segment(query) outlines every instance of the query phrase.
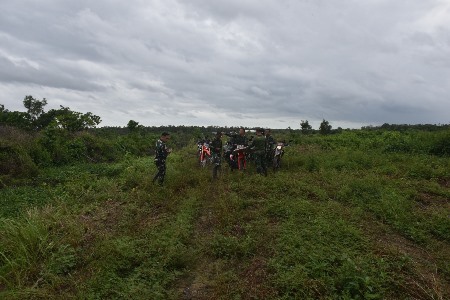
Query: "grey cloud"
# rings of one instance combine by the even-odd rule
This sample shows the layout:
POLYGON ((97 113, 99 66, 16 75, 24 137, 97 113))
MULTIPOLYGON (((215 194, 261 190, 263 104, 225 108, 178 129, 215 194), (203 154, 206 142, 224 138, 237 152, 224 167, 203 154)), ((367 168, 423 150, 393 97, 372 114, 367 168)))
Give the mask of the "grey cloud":
POLYGON ((80 77, 80 70, 74 70, 68 67, 63 67, 64 71, 59 68, 56 68, 39 65, 38 63, 34 64, 25 60, 19 60, 15 63, 4 57, 0 57, 0 81, 8 83, 12 83, 16 82, 21 83, 25 83, 33 85, 42 85, 55 88, 61 88, 82 91, 102 91, 105 87, 94 83, 90 77, 86 78, 80 77))
POLYGON ((10 99, 35 92, 57 103, 66 103, 81 110, 85 108, 102 117, 105 125, 125 125, 131 118, 148 126, 177 122, 185 125, 204 122, 254 123, 273 122, 267 126, 298 127, 300 119, 336 121, 345 124, 414 123, 441 123, 449 121, 443 112, 449 110, 450 62, 448 55, 450 44, 450 12, 445 3, 428 0, 371 1, 362 3, 346 0, 338 2, 318 1, 209 1, 203 0, 181 1, 172 0, 134 1, 38 1, 4 1, 0 6, 0 92, 7 100, 0 100, 8 108, 14 105, 10 99))

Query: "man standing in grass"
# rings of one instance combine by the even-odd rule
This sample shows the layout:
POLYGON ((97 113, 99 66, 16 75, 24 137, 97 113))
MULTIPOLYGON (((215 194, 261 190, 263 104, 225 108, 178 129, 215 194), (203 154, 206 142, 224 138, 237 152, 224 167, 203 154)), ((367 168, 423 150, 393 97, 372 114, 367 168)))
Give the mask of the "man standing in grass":
POLYGON ((266 140, 263 134, 264 130, 261 128, 257 128, 256 131, 256 136, 253 140, 250 149, 253 153, 256 166, 257 173, 261 174, 262 175, 267 176, 266 152, 266 140))
POLYGON ((163 132, 160 137, 156 142, 155 157, 154 161, 156 166, 158 170, 153 179, 153 183, 155 183, 158 179, 158 183, 161 187, 163 185, 166 171, 166 160, 167 156, 171 153, 171 149, 167 147, 166 143, 170 140, 170 134, 166 132, 163 132))

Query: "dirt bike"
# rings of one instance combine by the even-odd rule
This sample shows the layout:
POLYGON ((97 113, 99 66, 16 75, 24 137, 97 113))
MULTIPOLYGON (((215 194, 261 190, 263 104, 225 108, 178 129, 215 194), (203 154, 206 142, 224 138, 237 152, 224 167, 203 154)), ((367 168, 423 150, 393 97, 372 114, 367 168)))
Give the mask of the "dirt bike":
POLYGON ((274 171, 278 170, 281 166, 281 161, 284 154, 284 149, 286 145, 284 142, 278 142, 274 150, 274 154, 272 164, 273 162, 273 169, 274 171))
POLYGON ((246 155, 246 151, 247 147, 243 145, 237 145, 233 152, 233 158, 237 163, 237 168, 240 170, 245 170, 246 168, 246 161, 247 163, 246 155))
POLYGON ((203 143, 198 143, 198 153, 199 163, 201 167, 205 167, 207 163, 211 161, 211 150, 208 142, 201 142, 203 143))
POLYGON ((228 164, 231 170, 238 169, 243 171, 246 167, 246 163, 247 159, 246 158, 246 147, 242 145, 233 146, 232 144, 228 143, 223 147, 224 149, 224 156, 225 160, 228 164))
POLYGON ((229 166, 231 170, 237 169, 237 161, 235 161, 233 153, 233 146, 231 143, 227 142, 223 147, 223 155, 225 160, 229 166))

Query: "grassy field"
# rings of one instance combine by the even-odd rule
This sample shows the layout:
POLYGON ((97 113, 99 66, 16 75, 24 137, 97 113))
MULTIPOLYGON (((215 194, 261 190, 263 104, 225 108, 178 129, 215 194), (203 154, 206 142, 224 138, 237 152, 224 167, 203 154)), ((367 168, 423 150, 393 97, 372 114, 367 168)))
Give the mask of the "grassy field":
POLYGON ((328 138, 301 138, 286 149, 282 169, 275 173, 270 171, 267 177, 257 175, 251 163, 245 172, 230 172, 224 164, 220 179, 212 182, 210 168, 202 169, 196 164, 194 144, 174 152, 168 159, 166 185, 161 188, 150 183, 155 170, 152 157, 126 157, 118 163, 81 164, 43 169, 29 184, 0 189, 0 299, 450 299, 450 158, 411 151, 394 151, 403 145, 396 136, 382 136, 383 140, 335 136, 328 138))

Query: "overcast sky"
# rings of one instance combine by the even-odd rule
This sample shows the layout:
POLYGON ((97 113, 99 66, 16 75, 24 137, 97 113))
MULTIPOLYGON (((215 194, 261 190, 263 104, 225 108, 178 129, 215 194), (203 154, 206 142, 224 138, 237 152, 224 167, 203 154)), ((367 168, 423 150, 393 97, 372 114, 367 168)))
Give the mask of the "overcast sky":
POLYGON ((130 119, 146 126, 175 125, 259 126, 277 128, 300 128, 300 120, 307 120, 315 129, 324 118, 335 128, 359 128, 366 125, 399 124, 450 124, 450 0, 223 0, 91 0, 0 0, 0 103, 10 110, 25 111, 22 101, 26 95, 48 100, 47 110, 63 105, 79 112, 91 112, 101 117, 101 126, 126 126, 130 119))

